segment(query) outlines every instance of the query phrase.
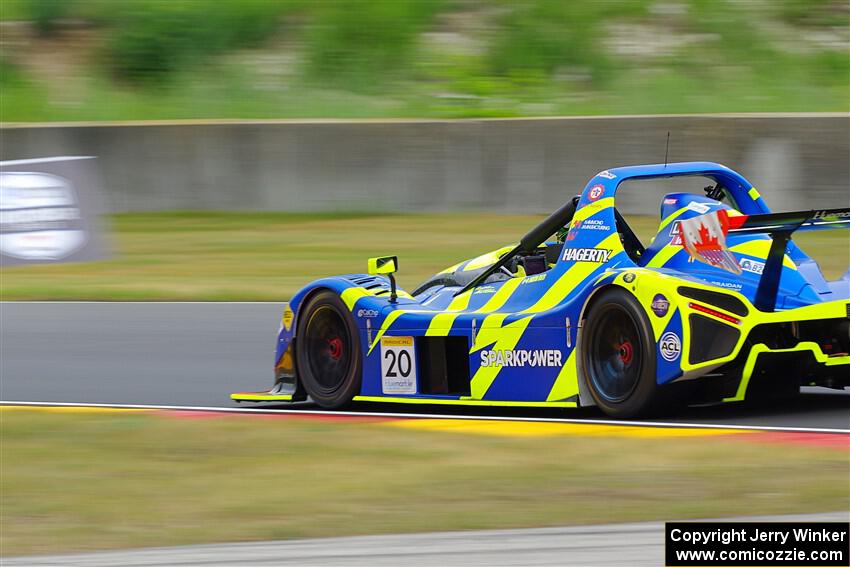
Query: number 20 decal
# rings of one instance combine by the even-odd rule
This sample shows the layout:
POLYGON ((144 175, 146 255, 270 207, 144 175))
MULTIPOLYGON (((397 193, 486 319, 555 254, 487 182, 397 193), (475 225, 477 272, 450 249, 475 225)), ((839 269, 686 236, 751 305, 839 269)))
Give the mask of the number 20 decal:
POLYGON ((382 390, 384 394, 417 394, 417 386, 414 337, 381 337, 381 364, 382 390))
POLYGON ((399 374, 403 377, 408 377, 412 369, 412 361, 409 352, 405 350, 398 351, 398 355, 395 350, 388 350, 384 353, 386 359, 389 359, 389 364, 386 376, 394 378, 399 374), (398 374, 394 371, 397 367, 398 374))

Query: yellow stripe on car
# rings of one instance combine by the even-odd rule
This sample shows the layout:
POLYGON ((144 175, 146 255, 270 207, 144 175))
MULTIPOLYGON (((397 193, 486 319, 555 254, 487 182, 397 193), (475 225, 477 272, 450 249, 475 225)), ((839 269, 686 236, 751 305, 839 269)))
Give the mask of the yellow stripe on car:
POLYGON ((745 398, 746 392, 756 364, 760 354, 768 352, 773 353, 811 351, 817 362, 826 366, 845 365, 850 365, 850 356, 846 355, 842 356, 830 356, 825 354, 817 343, 809 341, 803 341, 793 347, 787 348, 779 348, 773 349, 762 343, 757 344, 753 346, 749 353, 742 372, 742 377, 737 390, 734 396, 722 399, 726 402, 740 401, 745 398))
POLYGON ((572 222, 580 220, 584 220, 604 209, 614 206, 614 197, 607 197, 594 202, 590 203, 577 210, 573 217, 572 222))
POLYGON ((683 250, 682 246, 670 245, 666 245, 654 255, 646 265, 649 268, 657 268, 662 267, 677 253, 683 250))
POLYGON ((437 273, 441 274, 452 273, 453 273, 465 262, 460 262, 443 270, 437 273))
MULTIPOLYGON (((561 275, 558 279, 543 295, 540 299, 531 306, 521 312, 523 313, 538 313, 549 310, 565 299, 574 288, 585 280, 600 265, 592 262, 576 262, 561 275)), ((618 233, 614 233, 600 242, 595 248, 613 250, 612 255, 621 249, 618 233)))
POLYGON ((577 372, 576 357, 577 349, 573 349, 566 362, 561 369, 553 385, 547 398, 547 402, 567 399, 579 395, 577 372))
POLYGON ((340 297, 349 309, 349 310, 353 310, 356 303, 360 298, 372 295, 365 288, 359 287, 351 287, 342 291, 340 297))
POLYGON ((438 398, 406 397, 376 396, 354 396, 353 401, 365 402, 415 404, 436 405, 452 405, 471 406, 494 407, 547 407, 570 408, 578 407, 576 402, 521 402, 497 400, 485 400, 473 399, 470 397, 462 397, 458 399, 438 398))
POLYGON ((686 211, 689 210, 688 207, 682 207, 669 215, 660 223, 658 228, 657 233, 659 233, 667 226, 680 216, 686 211))
MULTIPOLYGON (((751 240, 729 247, 730 251, 755 257, 763 260, 767 258, 772 242, 771 238, 762 240, 751 240)), ((785 255, 783 261, 784 266, 794 270, 798 269, 788 255, 785 255)))
MULTIPOLYGON (((382 287, 378 287, 373 290, 369 290, 362 287, 350 287, 341 292, 340 297, 349 309, 353 311, 354 307, 358 300, 364 297, 378 296, 383 293, 390 293, 387 289, 382 287)), ((408 293, 402 290, 397 290, 398 297, 409 299, 413 297, 408 293)))
POLYGON ((258 402, 263 401, 292 401, 292 395, 286 394, 273 394, 258 392, 247 392, 243 393, 234 393, 230 396, 233 401, 254 401, 258 402))
POLYGON ((473 291, 468 291, 453 298, 445 312, 437 313, 432 319, 426 332, 426 336, 447 336, 455 320, 463 310, 467 308, 473 291))
MULTIPOLYGON (((491 350, 513 350, 525 331, 532 318, 531 316, 520 319, 504 326, 502 324, 509 314, 498 313, 486 316, 476 337, 475 343, 470 351, 471 354, 491 345, 491 350)), ((494 365, 492 366, 481 366, 472 377, 470 384, 471 397, 475 399, 482 399, 500 371, 502 367, 494 365)))
POLYGON ((500 257, 514 248, 512 246, 508 246, 487 253, 472 259, 464 266, 463 271, 470 271, 490 266, 498 261, 500 257))
POLYGON ((506 281, 504 283, 483 306, 476 310, 475 313, 489 313, 495 311, 504 306, 513 293, 519 286, 522 282, 522 278, 517 277, 506 281))
POLYGON ((389 313, 384 320, 380 329, 372 343, 367 353, 367 357, 371 353, 375 346, 379 343, 381 338, 386 332, 397 318, 407 313, 416 312, 414 311, 409 311, 398 309, 389 313))

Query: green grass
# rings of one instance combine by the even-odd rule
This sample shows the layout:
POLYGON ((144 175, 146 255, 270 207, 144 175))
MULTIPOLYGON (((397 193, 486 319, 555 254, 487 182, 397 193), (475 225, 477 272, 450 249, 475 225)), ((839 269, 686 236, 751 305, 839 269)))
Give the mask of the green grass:
POLYGON ((546 0, 468 2, 460 0, 329 0, 324 2, 245 0, 121 0, 3 0, 0 20, 33 20, 44 36, 10 41, 2 56, 0 121, 12 122, 221 118, 365 118, 412 117, 457 118, 521 116, 792 111, 848 111, 850 107, 850 58, 846 57, 850 26, 844 0, 753 2, 687 0, 672 4, 635 0, 601 0, 593 2, 546 0), (92 23, 84 32, 64 29, 61 18, 92 23))
MULTIPOLYGON (((0 294, 4 300, 272 300, 286 300, 307 282, 329 275, 365 272, 367 257, 394 254, 400 255, 399 286, 411 290, 429 276, 449 266, 515 241, 542 219, 534 215, 456 214, 390 215, 372 216, 349 214, 304 215, 279 213, 232 213, 180 212, 176 213, 124 214, 111 217, 113 258, 101 262, 4 268, 0 277, 0 294)), ((820 263, 828 277, 837 278, 848 268, 850 244, 846 231, 827 231, 794 237, 820 263)), ((648 242, 658 226, 658 220, 650 217, 628 217, 643 241, 648 242)))
POLYGON ((0 454, 0 547, 3 556, 199 543, 465 529, 506 528, 847 510, 849 465, 845 451, 753 443, 722 437, 667 439, 564 436, 544 437, 504 437, 414 430, 365 424, 230 417, 215 419, 168 419, 141 413, 109 414, 49 413, 3 409, 0 454))

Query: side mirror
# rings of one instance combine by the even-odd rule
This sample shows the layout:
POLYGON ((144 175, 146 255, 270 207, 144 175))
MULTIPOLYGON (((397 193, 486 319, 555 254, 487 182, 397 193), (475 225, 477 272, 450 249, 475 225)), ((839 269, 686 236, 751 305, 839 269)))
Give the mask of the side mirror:
POLYGON ((371 275, 387 275, 390 281, 391 289, 389 300, 392 303, 396 303, 397 299, 396 281, 393 275, 398 270, 398 260, 397 256, 387 256, 383 257, 370 258, 368 261, 368 273, 371 275))
POLYGON ((383 275, 395 273, 398 269, 398 261, 397 256, 388 256, 384 257, 369 258, 368 262, 368 273, 371 275, 383 275))

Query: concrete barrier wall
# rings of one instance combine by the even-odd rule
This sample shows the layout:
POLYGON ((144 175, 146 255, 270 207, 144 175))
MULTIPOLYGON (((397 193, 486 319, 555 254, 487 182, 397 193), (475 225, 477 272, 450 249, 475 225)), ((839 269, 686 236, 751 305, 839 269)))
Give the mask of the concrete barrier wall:
MULTIPOLYGON (((850 113, 799 115, 738 115, 443 121, 272 122, 6 126, 0 132, 0 160, 59 155, 97 155, 112 211, 145 211, 169 209, 230 209, 296 211, 415 211, 488 210, 504 212, 544 212, 581 191, 589 178, 602 169, 623 165, 664 161, 666 134, 670 132, 669 161, 714 160, 742 172, 761 191, 774 211, 820 206, 850 206, 850 113)), ((661 194, 683 188, 681 182, 637 186, 621 192, 620 207, 635 213, 657 214, 661 194)))

